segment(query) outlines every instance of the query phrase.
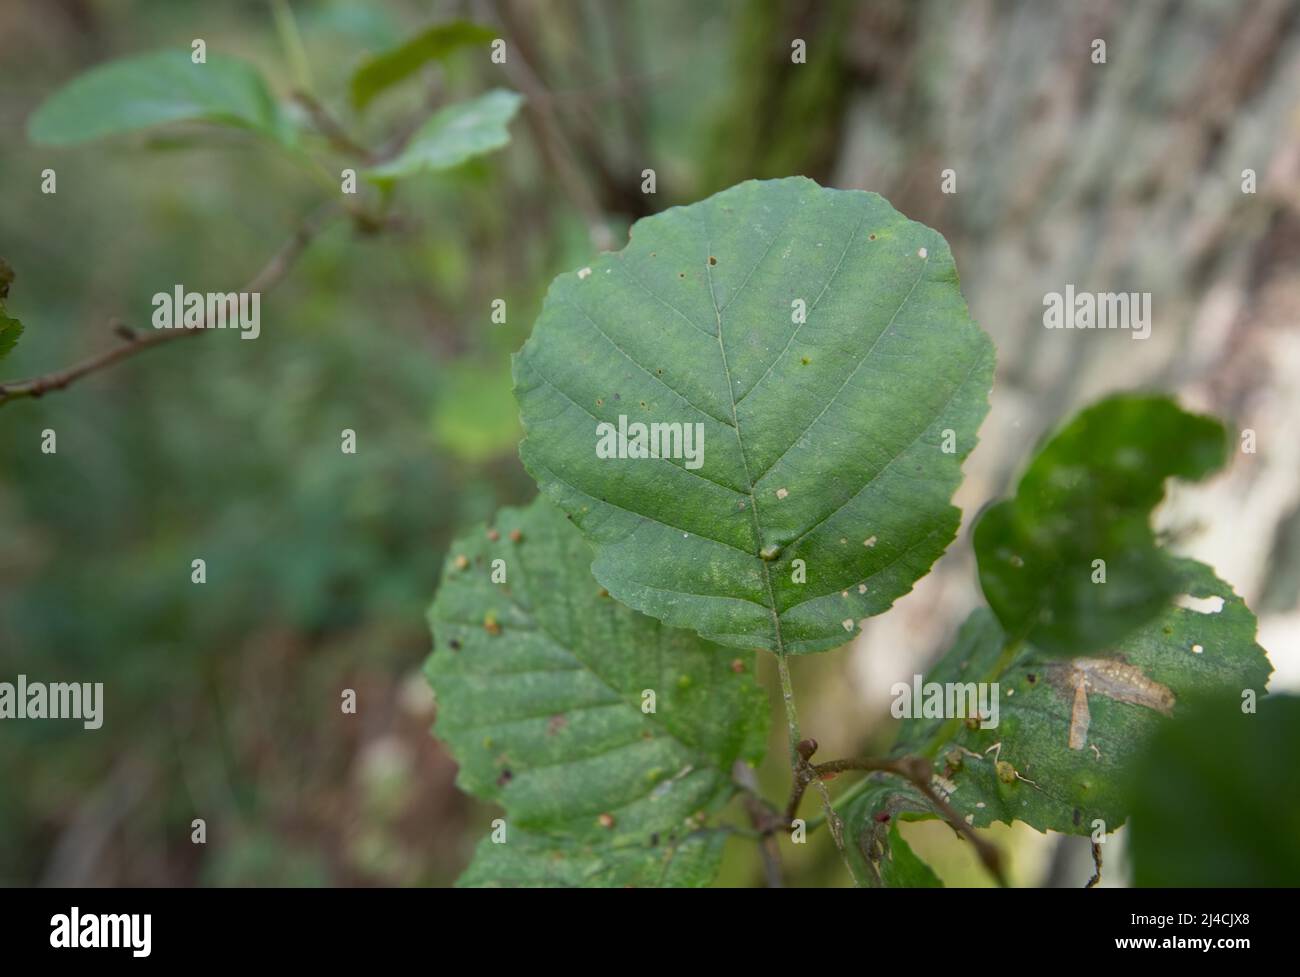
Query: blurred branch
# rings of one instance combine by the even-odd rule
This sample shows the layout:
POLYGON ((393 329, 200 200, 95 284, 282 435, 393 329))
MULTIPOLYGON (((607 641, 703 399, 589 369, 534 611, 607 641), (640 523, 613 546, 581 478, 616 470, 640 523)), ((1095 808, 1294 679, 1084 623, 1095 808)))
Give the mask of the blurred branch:
POLYGON ((753 768, 738 758, 733 767, 733 782, 741 789, 743 805, 754 829, 759 833, 758 844, 767 888, 781 888, 784 884, 779 847, 774 836, 775 832, 782 824, 779 815, 761 795, 753 768))
MULTIPOLYGON (((25 398, 37 398, 48 392, 64 389, 79 379, 146 351, 180 339, 207 333, 206 314, 199 326, 167 330, 142 338, 118 324, 113 329, 117 335, 127 337, 125 344, 85 360, 67 369, 24 380, 0 383, 0 406, 10 401, 25 398)), ((305 220, 295 232, 240 291, 262 293, 270 290, 284 280, 302 254, 325 227, 340 215, 339 206, 330 203, 305 220)))
MULTIPOLYGON (((567 195, 586 221, 592 245, 598 250, 607 251, 613 248, 614 241, 601 206, 588 181, 581 171, 574 151, 555 114, 548 91, 523 54, 521 41, 516 41, 517 50, 507 57, 504 67, 511 80, 526 96, 525 117, 543 153, 556 172, 567 195)), ((527 35, 519 29, 509 5, 493 0, 490 4, 498 19, 516 40, 527 35)))
POLYGON ((334 149, 346 155, 355 156, 368 163, 378 162, 376 154, 347 135, 342 126, 315 96, 304 90, 294 92, 293 98, 308 114, 316 128, 334 149))

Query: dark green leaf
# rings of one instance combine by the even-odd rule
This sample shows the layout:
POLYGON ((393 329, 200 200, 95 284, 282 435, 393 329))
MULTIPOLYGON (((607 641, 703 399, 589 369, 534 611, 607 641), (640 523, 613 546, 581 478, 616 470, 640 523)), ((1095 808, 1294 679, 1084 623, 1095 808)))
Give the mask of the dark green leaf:
POLYGON ((371 180, 396 180, 424 172, 435 172, 452 168, 472 158, 505 146, 509 141, 508 125, 524 99, 516 93, 498 89, 472 99, 445 107, 434 114, 416 133, 398 156, 365 172, 371 180))
POLYGON ((363 62, 353 74, 350 87, 352 103, 358 110, 363 108, 384 91, 407 78, 431 61, 443 59, 457 50, 467 46, 488 44, 496 35, 488 28, 465 21, 455 21, 432 27, 401 44, 363 62))
POLYGON ((1132 815, 1130 842, 1134 884, 1144 886, 1300 887, 1300 770, 1294 752, 1300 741, 1300 698, 1285 696, 1260 700, 1256 714, 1243 713, 1241 700, 1217 699, 1197 705, 1160 730, 1134 769, 1129 792, 1132 815))
POLYGON ((689 627, 722 644, 799 652, 824 650, 849 640, 866 616, 881 613, 925 574, 955 535, 960 513, 949 503, 985 412, 993 368, 992 343, 969 318, 948 246, 937 232, 907 220, 876 194, 824 189, 806 178, 744 183, 699 203, 638 221, 626 248, 554 280, 531 338, 515 359, 516 391, 526 432, 520 455, 527 469, 597 546, 593 572, 615 597, 671 625, 689 627), (627 424, 661 422, 704 433, 700 468, 679 449, 675 457, 599 458, 599 424, 619 425, 621 415, 627 424))
POLYGON ((990 612, 981 608, 968 619, 952 649, 925 680, 937 683, 999 682, 997 727, 982 730, 977 720, 908 719, 901 729, 896 752, 936 755, 936 785, 949 795, 949 802, 975 826, 1019 820, 1039 829, 1089 835, 1099 819, 1108 833, 1121 825, 1129 812, 1123 793, 1125 773, 1169 715, 1180 716, 1186 701, 1212 696, 1224 709, 1241 704, 1243 689, 1262 695, 1272 666, 1255 640, 1256 619, 1241 599, 1206 566, 1189 560, 1176 560, 1172 565, 1184 606, 1172 605, 1101 654, 1083 657, 1059 657, 1028 646, 1005 657, 1005 640, 990 612))
POLYGON ((293 140, 293 131, 257 70, 250 65, 233 57, 211 54, 203 64, 194 64, 188 52, 162 51, 103 64, 72 80, 44 102, 28 120, 28 136, 34 143, 57 146, 68 145, 173 122, 198 121, 226 124, 253 130, 286 144, 293 140))
POLYGON ((486 844, 467 878, 477 883, 555 879, 642 885, 655 878, 699 880, 711 875, 717 840, 698 832, 732 794, 731 769, 736 759, 758 760, 765 742, 767 702, 750 674, 752 664, 733 670, 733 656, 687 632, 668 629, 605 596, 590 573, 591 549, 564 516, 540 498, 527 509, 502 509, 492 533, 476 532, 454 544, 431 616, 437 646, 427 670, 440 704, 435 732, 450 746, 460 765, 459 783, 467 792, 505 807, 508 826, 505 845, 486 844), (492 560, 505 560, 506 583, 491 582, 492 560), (644 690, 655 692, 655 712, 643 713, 644 690), (573 864, 552 864, 550 851, 573 864))
POLYGON ((1174 592, 1178 577, 1167 555, 1157 546, 1150 524, 1150 511, 1162 500, 1166 478, 1199 479, 1224 463, 1227 436, 1219 421, 1182 412, 1171 400, 1161 397, 1115 396, 1082 412, 1038 453, 1020 481, 1015 497, 990 508, 980 519, 973 536, 985 598, 1011 636, 1028 639, 1043 650, 1071 654, 1099 650, 1159 612, 1174 592), (1093 579, 1104 568, 1104 584, 1093 579))

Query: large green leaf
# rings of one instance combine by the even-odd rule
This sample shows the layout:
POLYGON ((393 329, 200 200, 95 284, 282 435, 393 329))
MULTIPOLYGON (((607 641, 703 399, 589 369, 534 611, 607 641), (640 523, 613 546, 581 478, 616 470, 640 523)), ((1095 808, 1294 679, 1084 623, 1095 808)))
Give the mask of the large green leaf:
POLYGON ((949 503, 986 408, 993 369, 992 343, 968 316, 950 251, 939 233, 906 219, 877 194, 824 189, 808 179, 741 183, 705 201, 639 221, 626 248, 554 280, 531 338, 515 359, 516 392, 526 433, 520 454, 527 469, 597 546, 593 572, 615 597, 674 626, 690 627, 723 644, 795 652, 819 651, 845 642, 868 616, 882 612, 924 575, 955 535, 960 513, 949 503), (634 422, 700 425, 704 447, 701 467, 684 457, 599 458, 597 425, 634 422))
POLYGON ((965 623, 952 649, 925 680, 938 683, 999 682, 997 726, 983 730, 976 721, 914 718, 904 722, 895 752, 935 755, 937 782, 953 806, 977 828, 995 821, 1022 821, 1037 829, 1089 835, 1098 819, 1112 832, 1130 813, 1124 794, 1125 774, 1169 715, 1180 716, 1186 701, 1211 698, 1227 713, 1240 707, 1244 689, 1262 697, 1271 667, 1255 640, 1256 619, 1240 598, 1207 567, 1188 559, 1172 562, 1182 600, 1096 656, 1062 657, 1027 646, 1005 658, 1006 639, 991 612, 980 608, 965 623))
POLYGON ((78 76, 46 100, 28 120, 28 134, 33 142, 46 145, 68 145, 172 122, 201 121, 226 124, 250 129, 287 143, 293 139, 293 130, 257 70, 241 60, 211 53, 204 64, 193 63, 187 51, 162 51, 106 63, 78 76))
POLYGON ((1185 413, 1164 397, 1115 396, 1080 413, 1036 455, 1020 481, 1014 498, 990 508, 981 518, 973 534, 981 581, 987 600, 1011 636, 1026 637, 1043 650, 1075 654, 1102 648, 1161 610, 1177 586, 1177 574, 1167 554, 1158 547, 1150 524, 1150 511, 1162 500, 1166 478, 1198 479, 1222 465, 1226 452, 1226 432, 1217 420, 1185 413))
POLYGON ((467 792, 505 807, 508 827, 504 846, 486 841, 465 879, 468 883, 565 881, 592 884, 648 884, 656 880, 706 882, 717 859, 717 838, 704 831, 705 822, 732 794, 731 768, 737 759, 756 761, 764 748, 767 716, 766 699, 751 676, 752 666, 735 667, 731 656, 688 632, 672 630, 609 599, 590 575, 591 549, 563 515, 541 497, 526 509, 502 509, 492 531, 475 533, 454 544, 431 615, 436 644, 427 669, 439 702, 436 733, 450 746, 460 765, 459 783, 467 792), (506 582, 492 583, 493 560, 505 560, 506 582), (643 712, 644 691, 655 692, 655 712, 643 712))
POLYGON ((1281 696, 1261 700, 1255 713, 1243 712, 1241 702, 1211 701, 1181 716, 1157 733, 1149 750, 1132 771, 1130 844, 1134 884, 1145 886, 1300 887, 1300 771, 1293 751, 1300 742, 1300 698, 1281 696))
POLYGON ((454 21, 432 27, 397 46, 364 61, 353 74, 350 85, 352 104, 358 109, 362 109, 381 93, 412 75, 429 62, 442 59, 463 47, 488 44, 496 35, 491 29, 465 21, 454 21))
POLYGON ((422 125, 398 156, 365 172, 371 180, 396 180, 424 172, 436 172, 452 168, 472 158, 503 147, 509 142, 508 125, 524 99, 515 92, 497 89, 480 96, 442 108, 422 125))

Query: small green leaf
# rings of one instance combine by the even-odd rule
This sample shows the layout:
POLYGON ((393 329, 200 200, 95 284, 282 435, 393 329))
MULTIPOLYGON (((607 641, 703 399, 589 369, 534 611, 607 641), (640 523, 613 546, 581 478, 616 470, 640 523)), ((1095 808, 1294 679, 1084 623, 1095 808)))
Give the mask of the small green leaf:
POLYGON ((1285 696, 1262 699, 1255 714, 1243 713, 1241 698, 1201 703, 1161 729, 1133 769, 1129 792, 1131 808, 1130 847, 1134 885, 1168 887, 1295 887, 1300 885, 1300 779, 1294 749, 1300 742, 1300 698, 1285 696))
POLYGON ((459 783, 466 791, 506 809, 506 844, 485 843, 465 879, 475 884, 556 879, 593 884, 654 884, 654 879, 704 881, 716 861, 716 836, 699 833, 734 792, 730 771, 737 758, 756 762, 764 748, 767 720, 766 699, 751 675, 752 664, 734 668, 733 656, 687 632, 671 630, 613 601, 590 575, 591 550, 565 516, 541 498, 525 509, 502 509, 492 530, 476 532, 454 543, 430 617, 437 645, 426 669, 440 704, 435 733, 450 746, 460 765, 459 783), (505 582, 492 582, 495 560, 506 574, 505 582))
POLYGON ((872 887, 888 887, 925 888, 942 887, 942 883, 932 869, 917 856, 902 837, 897 826, 899 821, 931 817, 933 813, 927 800, 907 782, 876 774, 877 779, 869 781, 845 807, 845 821, 850 827, 851 846, 850 857, 858 868, 856 875, 867 880, 872 887))
POLYGON ((9 317, 5 312, 3 302, 0 302, 0 360, 2 360, 12 351, 23 331, 23 326, 19 320, 9 317))
POLYGON ((34 143, 55 146, 69 145, 173 122, 198 121, 225 124, 250 129, 285 144, 293 142, 292 128, 256 68, 236 58, 211 54, 206 63, 194 64, 186 51, 161 51, 103 64, 77 77, 46 100, 28 120, 28 136, 34 143))
POLYGON ((1178 579, 1168 556, 1158 547, 1150 524, 1150 512, 1162 500, 1166 478, 1200 479, 1224 463, 1227 433, 1216 419, 1185 413, 1164 397, 1115 396, 1082 412, 1039 451, 1020 481, 1015 497, 989 508, 975 528, 974 542, 984 594, 1007 632, 1015 638, 1026 638, 1043 650, 1074 654, 1100 649, 1159 612, 1173 592, 1178 579))
POLYGON ((462 460, 477 463, 511 455, 517 444, 521 433, 511 394, 511 380, 506 363, 482 364, 463 359, 441 374, 432 420, 433 433, 439 445, 462 460))
POLYGON ((503 147, 509 142, 508 125, 524 99, 512 91, 497 89, 475 98, 448 106, 440 110, 424 123, 396 158, 365 171, 370 180, 396 180, 424 172, 434 172, 452 168, 472 158, 503 147))
POLYGON ((746 182, 689 207, 677 207, 636 223, 626 248, 554 280, 532 336, 515 359, 516 392, 526 433, 520 455, 527 470, 597 546, 593 572, 616 598, 673 626, 689 627, 722 644, 800 653, 824 650, 849 641, 865 617, 883 612, 927 572, 955 535, 960 514, 950 501, 986 410, 993 369, 992 342, 969 318, 950 251, 939 233, 906 219, 876 194, 825 189, 804 178, 746 182), (603 430, 624 429, 644 447, 632 424, 678 425, 651 457, 600 456, 603 430), (684 435, 702 433, 703 454, 689 457, 684 435))
POLYGON ((1064 657, 1027 646, 1005 658, 1006 640, 992 614, 982 607, 969 617, 950 651, 926 679, 927 684, 998 682, 996 727, 983 729, 977 720, 910 719, 904 722, 894 753, 935 755, 936 786, 949 794, 949 802, 976 827, 1019 819, 1037 829, 1090 835, 1100 820, 1108 833, 1122 824, 1130 812, 1124 797, 1125 773, 1169 716, 1180 717, 1188 701, 1212 696, 1222 707, 1239 707, 1244 688, 1262 695, 1272 666, 1255 640, 1256 619, 1241 599, 1206 566, 1187 559, 1171 562, 1181 600, 1095 657, 1064 657))
POLYGON ((938 888, 944 886, 938 877, 930 867, 917 856, 901 835, 895 822, 890 828, 888 853, 881 863, 881 873, 884 886, 892 888, 938 888))
POLYGON ((439 60, 464 47, 489 43, 497 35, 489 28, 464 21, 456 21, 433 26, 401 44, 364 61, 353 74, 350 86, 352 103, 359 111, 384 91, 407 78, 431 61, 439 60))
POLYGON ((12 350, 23 331, 23 326, 18 320, 9 316, 6 311, 5 304, 14 275, 12 269, 4 259, 0 257, 0 360, 4 359, 12 350))

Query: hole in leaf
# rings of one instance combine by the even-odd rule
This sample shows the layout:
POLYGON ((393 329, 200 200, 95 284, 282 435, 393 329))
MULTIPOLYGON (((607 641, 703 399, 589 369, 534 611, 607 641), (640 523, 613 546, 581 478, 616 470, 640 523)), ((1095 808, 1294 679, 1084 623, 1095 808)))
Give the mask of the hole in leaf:
POLYGON ((1207 598, 1198 598, 1188 594, 1181 594, 1176 597, 1174 602, 1176 606, 1203 614, 1216 614, 1221 611, 1225 603, 1223 597, 1215 595, 1207 598))

